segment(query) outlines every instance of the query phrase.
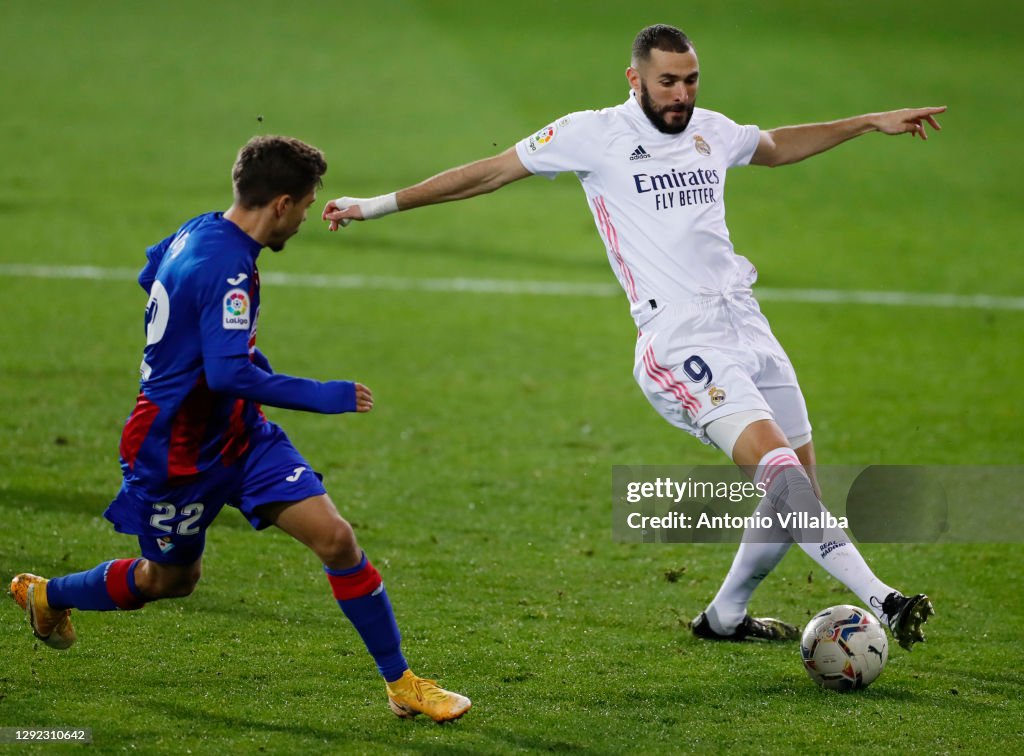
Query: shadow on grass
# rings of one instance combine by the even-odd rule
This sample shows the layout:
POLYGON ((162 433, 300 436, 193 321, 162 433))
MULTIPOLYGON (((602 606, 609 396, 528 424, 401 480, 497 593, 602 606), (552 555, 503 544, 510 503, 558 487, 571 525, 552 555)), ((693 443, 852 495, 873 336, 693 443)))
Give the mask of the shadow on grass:
POLYGON ((524 750, 555 752, 576 752, 581 751, 594 752, 596 747, 592 744, 584 745, 551 738, 532 736, 525 733, 498 729, 491 726, 485 729, 494 743, 513 747, 524 750))
MULTIPOLYGON (((295 737, 295 750, 300 750, 304 742, 316 740, 316 745, 328 744, 334 747, 358 750, 362 747, 399 748, 403 751, 430 753, 480 754, 480 746, 471 747, 449 742, 410 743, 407 728, 431 728, 426 731, 433 735, 469 726, 470 719, 439 726, 422 716, 410 721, 401 721, 388 712, 382 691, 380 712, 373 710, 363 722, 355 727, 352 719, 338 719, 336 728, 318 727, 305 723, 292 724, 269 722, 242 716, 213 711, 199 704, 193 707, 157 699, 147 700, 139 704, 156 712, 163 718, 171 718, 187 723, 190 728, 197 722, 211 722, 230 730, 237 736, 247 732, 257 737, 273 734, 295 737), (394 727, 393 733, 373 734, 368 727, 394 727)), ((496 733, 495 742, 503 744, 509 742, 509 732, 496 733)), ((367 709, 361 700, 355 704, 367 709)), ((471 733, 475 740, 479 733, 475 731, 471 733)), ((344 701, 336 701, 332 704, 343 705, 344 701)), ((543 742, 538 747, 548 747, 543 742)))
POLYGON ((921 703, 930 697, 930 692, 926 695, 903 689, 893 689, 885 687, 884 684, 877 683, 866 689, 851 691, 833 691, 817 687, 808 679, 803 686, 804 680, 800 680, 798 688, 806 688, 795 695, 793 681, 781 680, 776 684, 756 686, 756 694, 759 699, 790 699, 797 697, 812 701, 822 698, 828 701, 842 702, 848 699, 851 703, 861 697, 870 702, 889 703, 921 703))
POLYGON ((250 731, 258 733, 275 733, 296 736, 303 740, 310 738, 325 740, 333 740, 345 736, 342 731, 313 727, 307 724, 279 724, 213 711, 199 702, 191 706, 175 703, 155 696, 149 699, 136 699, 136 703, 154 711, 162 718, 172 718, 187 723, 190 729, 198 722, 213 723, 238 732, 250 731))

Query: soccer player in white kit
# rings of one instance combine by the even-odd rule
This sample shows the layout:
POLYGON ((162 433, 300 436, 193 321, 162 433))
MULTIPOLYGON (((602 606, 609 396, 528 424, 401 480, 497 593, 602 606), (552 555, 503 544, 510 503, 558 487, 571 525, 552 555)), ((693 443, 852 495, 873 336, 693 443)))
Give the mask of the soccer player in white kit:
MULTIPOLYGON (((815 458, 807 409, 792 366, 751 293, 757 270, 733 249, 725 221, 724 188, 728 169, 749 164, 777 166, 796 162, 871 131, 927 137, 925 123, 938 130, 934 116, 945 107, 909 109, 863 115, 836 121, 763 130, 753 125, 738 125, 722 114, 695 107, 699 78, 698 58, 687 36, 674 27, 655 24, 637 35, 626 74, 631 90, 626 102, 614 107, 568 114, 498 155, 449 170, 398 192, 369 198, 343 197, 328 202, 322 215, 333 231, 353 220, 368 220, 401 210, 472 197, 534 174, 550 177, 574 171, 582 186, 613 270, 627 296, 638 331, 634 375, 646 398, 668 422, 719 448, 768 491, 757 511, 779 524, 776 514, 805 513, 816 517, 823 512, 813 471, 815 458)), ((905 649, 924 638, 920 627, 934 611, 926 595, 906 596, 877 578, 841 528, 782 528, 777 524, 774 532, 745 532, 730 570, 712 603, 690 624, 695 635, 711 639, 796 639, 799 629, 774 618, 753 619, 746 611, 751 594, 794 542, 870 607, 905 649)))

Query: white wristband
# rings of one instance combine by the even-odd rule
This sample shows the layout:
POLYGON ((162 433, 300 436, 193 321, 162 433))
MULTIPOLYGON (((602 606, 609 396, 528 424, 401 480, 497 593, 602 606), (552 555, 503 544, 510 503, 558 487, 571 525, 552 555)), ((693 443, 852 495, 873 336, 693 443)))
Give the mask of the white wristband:
POLYGON ((357 204, 360 208, 364 219, 366 220, 378 218, 398 211, 397 196, 396 191, 388 194, 369 198, 344 198, 351 204, 357 204))

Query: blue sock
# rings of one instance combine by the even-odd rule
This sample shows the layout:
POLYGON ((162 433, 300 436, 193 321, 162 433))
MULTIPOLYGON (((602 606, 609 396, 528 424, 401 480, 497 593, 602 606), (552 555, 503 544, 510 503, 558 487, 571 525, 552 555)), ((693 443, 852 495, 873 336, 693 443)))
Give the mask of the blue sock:
POLYGON ((138 559, 120 559, 105 562, 90 570, 50 579, 46 585, 47 601, 53 609, 74 609, 98 611, 110 611, 118 609, 139 609, 146 602, 135 584, 134 569, 138 559))
POLYGON ((368 561, 364 553, 359 565, 345 570, 334 570, 324 567, 335 597, 341 609, 360 635, 373 658, 381 674, 388 683, 398 680, 409 667, 400 649, 401 638, 391 605, 378 572, 368 561))

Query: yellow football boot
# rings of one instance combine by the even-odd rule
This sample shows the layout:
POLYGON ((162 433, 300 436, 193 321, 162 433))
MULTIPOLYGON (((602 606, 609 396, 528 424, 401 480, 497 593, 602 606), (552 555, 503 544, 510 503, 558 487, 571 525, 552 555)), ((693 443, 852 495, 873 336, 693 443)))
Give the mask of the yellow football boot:
POLYGON ((35 636, 52 648, 61 650, 69 648, 77 639, 70 617, 70 610, 66 609, 60 610, 52 609, 47 602, 46 586, 48 581, 41 577, 26 573, 14 576, 10 588, 11 597, 26 611, 35 636))
POLYGON ((400 679, 386 684, 390 708, 400 718, 411 718, 423 712, 436 722, 452 721, 464 715, 471 708, 471 701, 467 697, 440 688, 435 681, 418 677, 407 669, 400 679))

